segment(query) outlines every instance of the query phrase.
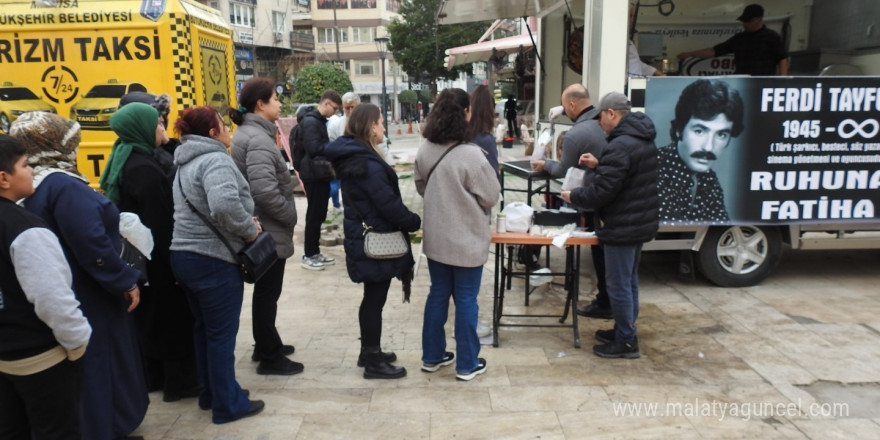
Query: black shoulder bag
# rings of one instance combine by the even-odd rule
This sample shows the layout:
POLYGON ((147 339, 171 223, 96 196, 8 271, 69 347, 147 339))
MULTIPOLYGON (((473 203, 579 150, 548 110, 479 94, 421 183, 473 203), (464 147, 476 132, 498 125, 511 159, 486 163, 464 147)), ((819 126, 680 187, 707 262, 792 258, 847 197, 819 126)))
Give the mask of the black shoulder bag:
POLYGON ((179 188, 186 204, 218 237, 229 250, 240 266, 243 280, 248 283, 255 283, 265 274, 278 259, 275 242, 269 233, 265 231, 261 232, 253 242, 247 243, 237 253, 221 232, 210 222, 208 218, 195 208, 190 202, 184 192, 180 178, 179 171, 177 177, 179 188))

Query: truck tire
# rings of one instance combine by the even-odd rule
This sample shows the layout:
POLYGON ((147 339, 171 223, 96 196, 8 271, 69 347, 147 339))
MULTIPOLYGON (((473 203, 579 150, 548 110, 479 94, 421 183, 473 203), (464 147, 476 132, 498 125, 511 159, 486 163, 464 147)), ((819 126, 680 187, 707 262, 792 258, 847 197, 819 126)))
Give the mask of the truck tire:
POLYGON ((782 251, 782 237, 778 228, 746 225, 739 226, 724 226, 710 227, 697 255, 697 265, 699 270, 708 280, 722 287, 743 287, 756 285, 766 278, 778 265, 782 251))

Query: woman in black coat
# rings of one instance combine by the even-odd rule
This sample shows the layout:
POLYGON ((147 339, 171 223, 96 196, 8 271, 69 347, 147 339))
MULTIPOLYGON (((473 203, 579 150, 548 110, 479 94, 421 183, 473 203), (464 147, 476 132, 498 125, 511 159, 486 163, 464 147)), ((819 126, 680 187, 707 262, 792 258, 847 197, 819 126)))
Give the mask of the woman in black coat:
POLYGON ((163 401, 170 402, 197 396, 201 388, 197 377, 192 333, 193 317, 183 292, 171 270, 170 249, 173 227, 172 173, 161 165, 156 153, 160 146, 169 142, 160 114, 154 107, 140 102, 132 102, 119 109, 110 120, 111 128, 119 138, 116 143, 101 183, 106 195, 116 204, 120 211, 136 213, 144 225, 150 229, 154 242, 151 260, 147 262, 147 275, 149 283, 140 287, 143 291, 141 305, 134 313, 141 339, 147 384, 150 390, 163 389, 163 401))
POLYGON ((380 260, 368 258, 364 251, 364 223, 377 232, 402 231, 406 233, 417 231, 422 223, 420 217, 407 209, 402 200, 396 173, 385 161, 377 146, 384 137, 383 119, 377 106, 369 104, 361 104, 354 109, 348 121, 344 135, 326 147, 325 152, 342 184, 344 211, 344 226, 346 261, 348 272, 352 281, 364 284, 364 296, 359 311, 359 318, 362 348, 357 365, 365 367, 364 378, 398 378, 406 375, 406 368, 390 365, 397 358, 393 352, 382 353, 380 345, 383 309, 392 278, 401 278, 406 292, 412 279, 414 261, 411 251, 401 258, 380 260))

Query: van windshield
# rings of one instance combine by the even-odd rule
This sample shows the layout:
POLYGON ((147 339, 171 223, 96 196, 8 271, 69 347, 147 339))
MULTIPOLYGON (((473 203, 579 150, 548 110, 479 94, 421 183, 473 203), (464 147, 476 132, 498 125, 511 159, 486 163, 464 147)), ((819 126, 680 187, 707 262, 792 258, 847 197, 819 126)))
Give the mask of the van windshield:
POLYGON ((0 101, 28 100, 29 99, 39 99, 35 94, 28 89, 23 87, 15 87, 9 88, 0 89, 0 101))
POLYGON ((125 85, 96 85, 84 96, 87 98, 121 98, 125 93, 125 85))

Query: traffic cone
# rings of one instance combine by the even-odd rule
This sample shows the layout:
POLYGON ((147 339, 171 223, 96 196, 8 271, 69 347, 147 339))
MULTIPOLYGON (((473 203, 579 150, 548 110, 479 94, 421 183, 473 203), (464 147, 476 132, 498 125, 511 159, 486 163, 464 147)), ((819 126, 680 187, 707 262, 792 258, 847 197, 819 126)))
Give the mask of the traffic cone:
POLYGON ((401 135, 402 134, 402 130, 401 129, 400 124, 396 124, 398 125, 397 130, 397 135, 401 135))
POLYGON ((408 126, 407 134, 413 134, 412 121, 413 120, 410 120, 408 126))

